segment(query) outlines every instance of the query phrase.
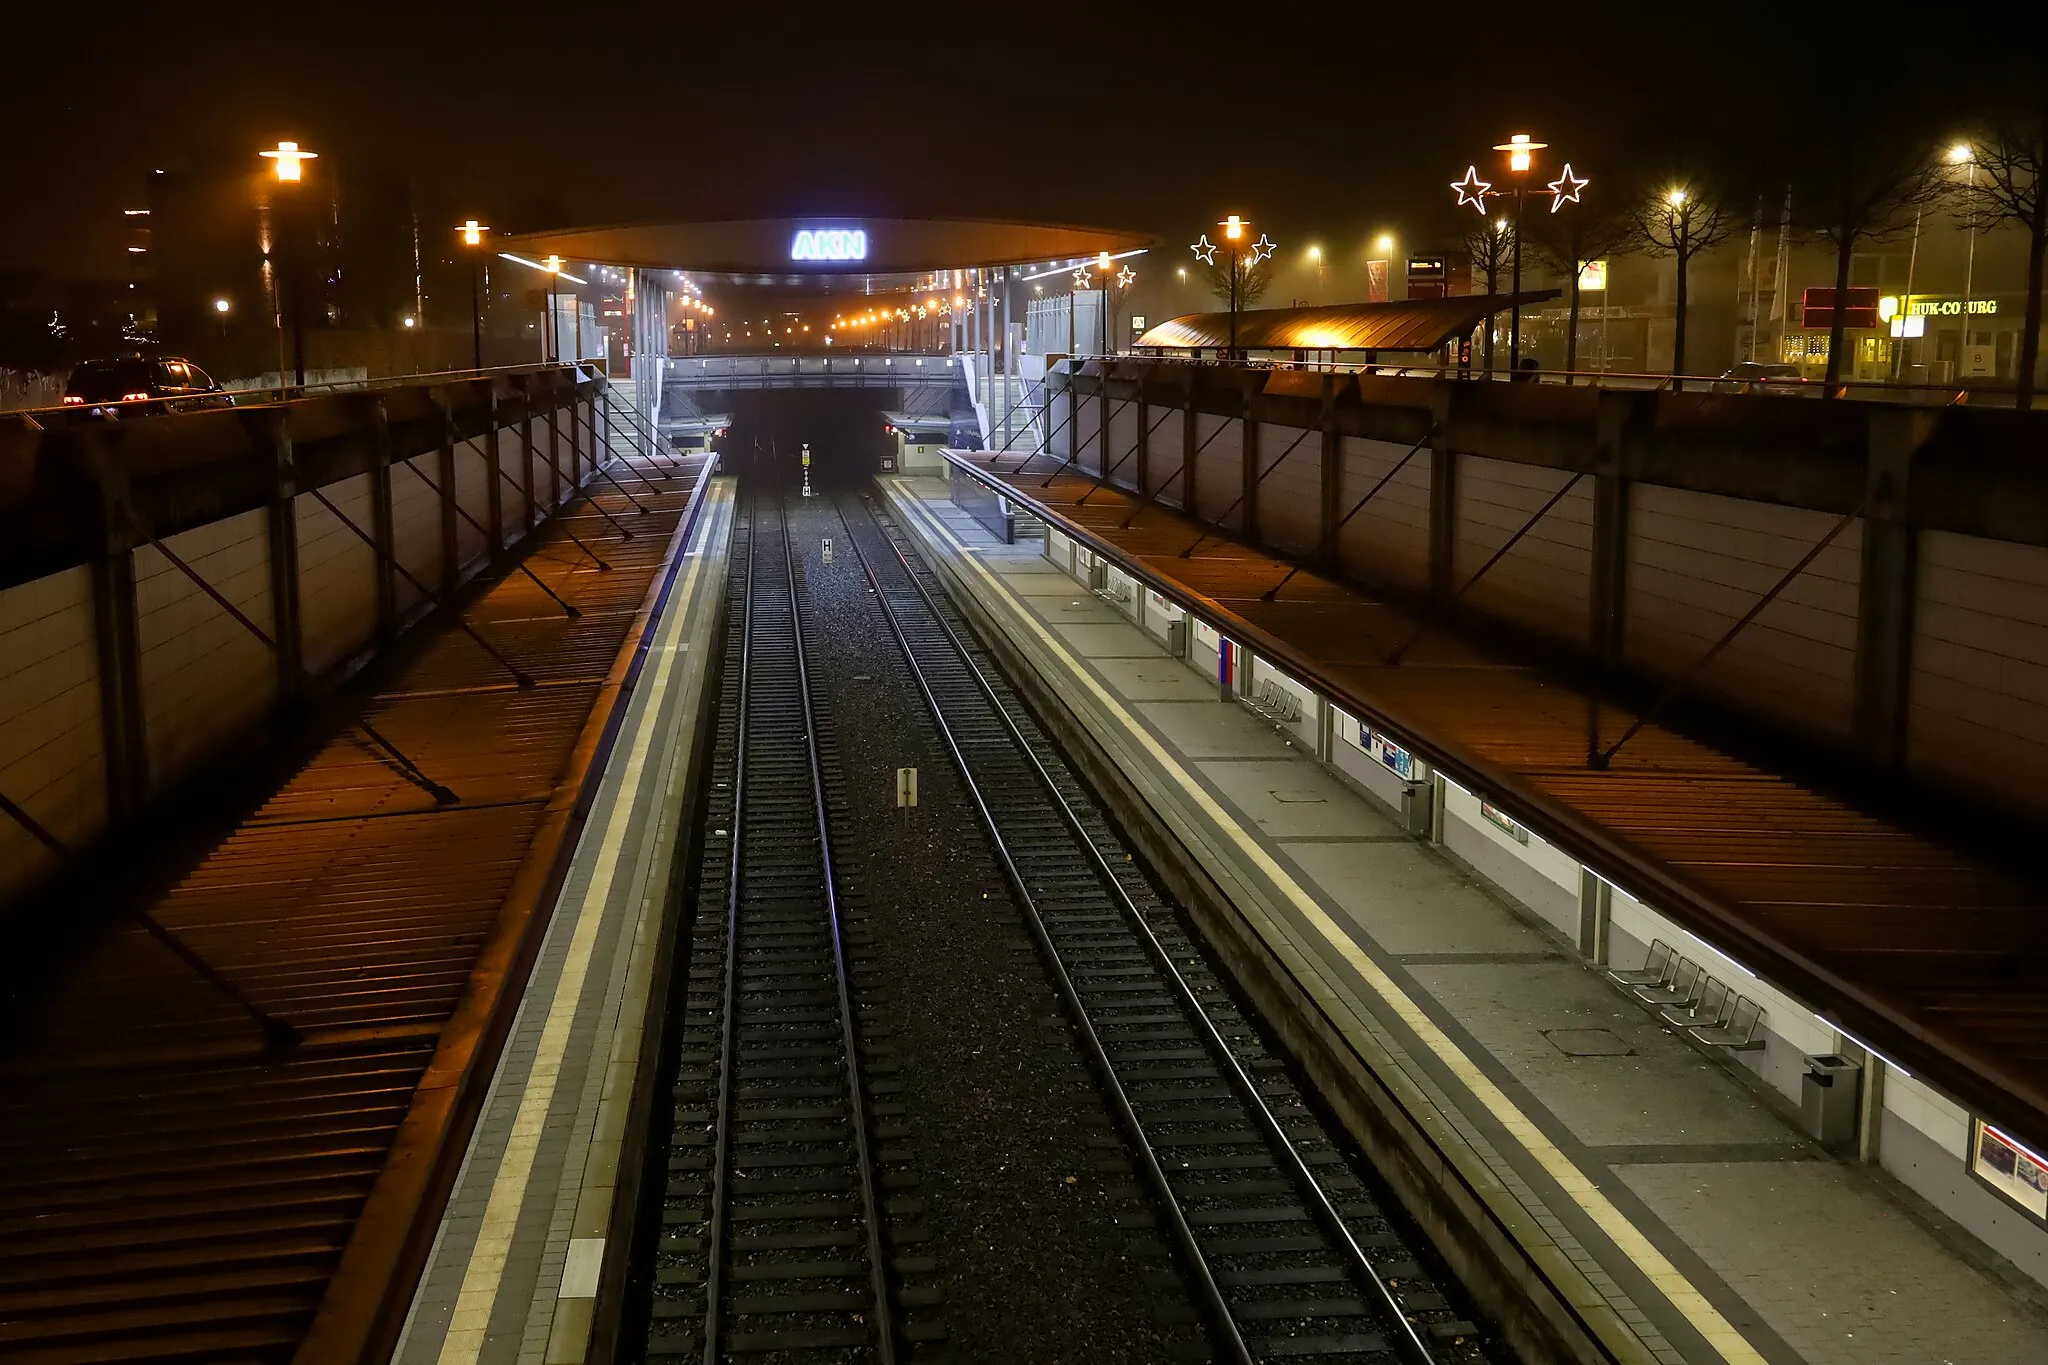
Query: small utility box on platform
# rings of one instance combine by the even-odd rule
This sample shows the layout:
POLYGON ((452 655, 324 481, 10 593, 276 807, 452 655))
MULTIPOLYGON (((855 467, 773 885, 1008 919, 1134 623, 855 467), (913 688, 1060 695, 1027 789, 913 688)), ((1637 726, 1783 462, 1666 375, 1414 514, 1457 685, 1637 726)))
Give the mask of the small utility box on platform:
POLYGON ((1809 1135, 1826 1147, 1844 1147, 1856 1139, 1862 1065, 1835 1053, 1805 1057, 1807 1072, 1802 1078, 1801 1092, 1803 1125, 1809 1135))

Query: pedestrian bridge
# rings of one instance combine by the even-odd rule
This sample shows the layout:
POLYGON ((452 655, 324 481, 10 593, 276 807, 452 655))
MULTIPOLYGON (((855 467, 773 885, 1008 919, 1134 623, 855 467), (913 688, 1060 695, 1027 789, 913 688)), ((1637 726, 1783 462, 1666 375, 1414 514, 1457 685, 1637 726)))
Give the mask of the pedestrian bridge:
POLYGON ((834 356, 769 354, 673 358, 664 377, 665 388, 672 389, 900 388, 907 386, 940 386, 965 383, 965 373, 956 356, 903 354, 834 356))

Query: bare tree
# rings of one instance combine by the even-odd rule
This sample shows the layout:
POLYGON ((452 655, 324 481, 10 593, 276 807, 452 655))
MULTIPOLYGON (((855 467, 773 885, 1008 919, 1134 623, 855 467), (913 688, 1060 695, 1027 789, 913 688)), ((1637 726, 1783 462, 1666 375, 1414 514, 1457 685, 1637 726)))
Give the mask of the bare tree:
POLYGON ((1586 196, 1537 220, 1529 243, 1542 263, 1569 279, 1569 315, 1565 368, 1569 375, 1576 370, 1579 323, 1582 303, 1581 278, 1586 267, 1595 261, 1627 251, 1636 244, 1635 222, 1608 199, 1586 196))
POLYGON ((1934 203, 1951 189, 1934 149, 1917 123, 1900 118, 1883 123, 1858 108, 1854 117, 1844 114, 1814 136, 1802 169, 1795 176, 1791 204, 1793 225, 1832 245, 1836 254, 1835 290, 1825 382, 1827 396, 1836 396, 1841 375, 1847 298, 1853 255, 1858 247, 1894 240, 1913 229, 1914 210, 1934 203))
MULTIPOLYGON (((1509 270, 1514 250, 1515 232, 1512 220, 1502 216, 1496 219, 1468 223, 1463 234, 1462 245, 1472 267, 1483 275, 1487 296, 1498 296, 1500 280, 1509 270)), ((1484 322, 1483 369, 1489 374, 1494 370, 1495 326, 1490 315, 1484 322)))
POLYGON ((1689 269, 1694 257, 1725 242, 1742 223, 1728 196, 1695 180, 1680 180, 1661 189, 1641 194, 1631 215, 1633 240, 1651 257, 1672 257, 1676 263, 1675 324, 1672 364, 1674 388, 1682 387, 1685 370, 1686 325, 1689 300, 1689 269))
MULTIPOLYGON (((1254 262, 1252 253, 1246 250, 1237 256, 1237 307, 1241 310, 1251 307, 1269 288, 1273 278, 1273 259, 1269 256, 1254 262)), ((1214 261, 1205 267, 1206 282, 1213 295, 1228 306, 1231 295, 1232 259, 1220 248, 1214 261)))
POLYGON ((2016 406, 2030 409, 2038 360, 2043 307, 2044 248, 2048 248, 2048 195, 2044 195, 2044 167, 2048 167, 2048 92, 2042 92, 2028 105, 2010 109, 1991 119, 1968 146, 1968 169, 1958 195, 1964 227, 1979 229, 2007 224, 2023 228, 2028 233, 2026 298, 2017 373, 2016 406))

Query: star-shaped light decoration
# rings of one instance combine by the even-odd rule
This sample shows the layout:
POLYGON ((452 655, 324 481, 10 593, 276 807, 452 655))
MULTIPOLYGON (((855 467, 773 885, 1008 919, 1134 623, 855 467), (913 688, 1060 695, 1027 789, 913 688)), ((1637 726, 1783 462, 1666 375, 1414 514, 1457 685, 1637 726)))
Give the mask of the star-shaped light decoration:
POLYGON ((1251 264, 1256 264, 1273 255, 1277 248, 1277 244, 1273 243, 1263 232, 1261 237, 1253 246, 1252 251, 1251 264))
POLYGON ((1462 181, 1454 182, 1450 186, 1458 195, 1458 208, 1470 205, 1483 215, 1486 211, 1485 200, 1492 192, 1492 183, 1479 180, 1475 165, 1471 165, 1462 181))
POLYGON ((1119 289, 1126 289, 1135 281, 1136 273, 1131 267, 1125 266, 1118 273, 1116 278, 1119 289))
POLYGON ((1216 244, 1210 243, 1205 233, 1200 236, 1197 243, 1191 245, 1191 249, 1199 261, 1206 265, 1213 265, 1217 248, 1216 244))
POLYGON ((1091 282, 1086 270, 1078 267, 1073 273, 1073 286, 1076 291, 1086 290, 1091 287, 1091 282))
POLYGON ((1547 187, 1553 197, 1551 212, 1555 213, 1566 203, 1579 203, 1582 189, 1590 182, 1588 178, 1575 176, 1569 163, 1564 163, 1559 179, 1549 183, 1547 187))

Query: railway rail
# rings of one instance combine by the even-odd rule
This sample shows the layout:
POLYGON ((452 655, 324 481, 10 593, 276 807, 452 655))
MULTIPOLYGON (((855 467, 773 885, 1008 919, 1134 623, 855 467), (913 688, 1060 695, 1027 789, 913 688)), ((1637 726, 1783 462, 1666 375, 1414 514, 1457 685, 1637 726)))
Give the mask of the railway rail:
POLYGON ((886 512, 840 506, 848 537, 972 799, 1121 1125, 1212 1335, 1217 1359, 1241 1362, 1281 1357, 1347 1361, 1468 1362, 1487 1359, 1477 1330, 1446 1298, 1249 1024, 1179 922, 1127 853, 1119 836, 995 670, 983 663, 931 572, 886 512))
POLYGON ((723 915, 701 911, 693 934, 675 1088, 675 1110, 647 1358, 694 1357, 710 1362, 745 1356, 894 1362, 900 1329, 885 1245, 885 1191, 875 1104, 867 1076, 849 945, 854 937, 833 863, 826 764, 804 653, 798 574, 779 498, 765 517, 758 501, 735 533, 727 666, 712 790, 698 905, 723 907, 723 915))

